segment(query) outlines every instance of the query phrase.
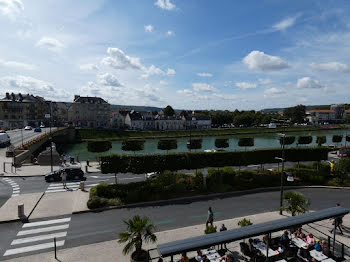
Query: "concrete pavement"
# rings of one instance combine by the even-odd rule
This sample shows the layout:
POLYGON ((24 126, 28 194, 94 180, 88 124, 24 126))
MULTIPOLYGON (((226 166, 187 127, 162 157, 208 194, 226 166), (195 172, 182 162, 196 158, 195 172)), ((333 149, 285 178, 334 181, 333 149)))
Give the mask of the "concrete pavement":
MULTIPOLYGON (((54 257, 54 252, 52 251, 40 254, 6 260, 8 262, 29 262, 56 261, 68 262, 72 261, 79 262, 87 262, 112 261, 125 262, 130 261, 130 255, 123 256, 122 251, 124 245, 117 242, 118 235, 115 233, 115 239, 108 241, 71 248, 63 249, 59 248, 58 253, 57 260, 54 257)), ((192 226, 158 232, 156 233, 157 239, 157 244, 144 244, 144 249, 152 249, 157 247, 155 245, 202 235, 204 234, 204 224, 198 224, 192 226)), ((318 239, 326 239, 330 234, 328 231, 331 226, 331 221, 325 219, 324 221, 313 223, 309 225, 303 226, 304 232, 312 232, 318 239), (318 232, 313 228, 317 228, 318 232)), ((251 220, 255 224, 279 219, 285 217, 278 214, 278 212, 265 212, 244 217, 251 220)), ((237 222, 243 218, 243 217, 237 217, 215 222, 218 228, 222 223, 229 229, 238 228, 237 222)), ((338 235, 336 239, 349 246, 350 244, 350 233, 348 230, 343 237, 338 235)), ((232 251, 236 251, 235 256, 239 259, 239 241, 228 244, 227 247, 232 251)), ((350 217, 349 215, 344 218, 344 225, 349 228, 350 225, 350 217)), ((155 257, 159 255, 156 251, 151 251, 151 256, 155 257)), ((187 256, 191 257, 195 256, 194 252, 190 252, 187 256)), ((275 236, 279 236, 283 232, 277 232, 272 235, 275 236)), ((178 260, 181 256, 175 256, 174 261, 178 260)), ((163 261, 169 261, 171 258, 167 258, 163 261)))

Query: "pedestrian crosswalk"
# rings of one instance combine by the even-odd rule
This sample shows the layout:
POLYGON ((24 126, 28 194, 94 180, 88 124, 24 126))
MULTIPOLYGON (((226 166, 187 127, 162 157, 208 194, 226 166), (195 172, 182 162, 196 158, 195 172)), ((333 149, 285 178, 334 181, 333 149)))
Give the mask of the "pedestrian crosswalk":
MULTIPOLYGON (((70 191, 74 191, 79 189, 80 185, 80 181, 76 181, 78 182, 67 182, 66 184, 66 188, 64 188, 62 183, 51 183, 45 192, 46 193, 53 193, 70 191)), ((89 185, 85 185, 85 187, 90 187, 98 185, 99 184, 87 184, 89 185)))
POLYGON ((47 220, 36 222, 23 224, 22 230, 18 232, 16 239, 11 242, 11 247, 4 252, 4 256, 8 256, 20 254, 46 249, 53 248, 54 246, 54 238, 56 238, 56 246, 59 247, 63 246, 65 242, 65 238, 67 235, 67 231, 69 227, 70 217, 66 217, 64 218, 47 220))
POLYGON ((20 189, 18 184, 11 179, 6 177, 2 179, 4 180, 9 184, 11 185, 12 189, 12 196, 10 197, 14 197, 19 195, 20 193, 20 189))

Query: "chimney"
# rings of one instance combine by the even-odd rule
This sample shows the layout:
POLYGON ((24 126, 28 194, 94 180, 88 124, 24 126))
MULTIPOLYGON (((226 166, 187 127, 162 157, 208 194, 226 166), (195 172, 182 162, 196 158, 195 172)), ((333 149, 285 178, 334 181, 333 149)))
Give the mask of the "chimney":
POLYGON ((74 95, 74 101, 78 99, 80 96, 81 95, 74 95))
POLYGON ((9 99, 10 99, 10 95, 7 91, 6 93, 6 98, 9 99))

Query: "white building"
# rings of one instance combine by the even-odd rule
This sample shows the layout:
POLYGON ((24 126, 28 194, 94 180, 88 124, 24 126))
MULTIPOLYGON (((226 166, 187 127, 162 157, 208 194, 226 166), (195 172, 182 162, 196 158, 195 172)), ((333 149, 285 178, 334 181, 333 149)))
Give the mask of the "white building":
POLYGON ((182 118, 185 123, 186 130, 187 129, 210 129, 211 127, 211 117, 209 116, 204 116, 192 114, 188 114, 185 118, 185 116, 182 118))
POLYGON ((121 109, 114 111, 111 113, 111 117, 110 124, 112 128, 122 129, 127 128, 126 122, 126 118, 127 116, 131 111, 132 110, 124 109, 121 109))
POLYGON ((133 110, 129 113, 128 113, 125 119, 125 124, 129 129, 136 130, 143 130, 144 128, 144 123, 143 118, 140 112, 137 112, 133 110))
POLYGON ((155 129, 158 130, 183 130, 185 127, 184 122, 182 118, 178 116, 169 117, 157 115, 156 117, 155 115, 155 129))

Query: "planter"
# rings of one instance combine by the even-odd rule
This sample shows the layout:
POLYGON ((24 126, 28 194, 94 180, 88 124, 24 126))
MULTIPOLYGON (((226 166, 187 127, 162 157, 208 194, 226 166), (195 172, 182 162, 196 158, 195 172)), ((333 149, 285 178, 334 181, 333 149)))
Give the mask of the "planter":
POLYGON ((14 152, 12 151, 6 151, 6 157, 13 157, 14 156, 14 152))
POLYGON ((133 262, 149 262, 150 260, 150 258, 148 252, 145 250, 140 251, 142 252, 141 255, 139 255, 136 259, 135 257, 135 253, 136 255, 135 251, 131 254, 130 261, 133 262))

